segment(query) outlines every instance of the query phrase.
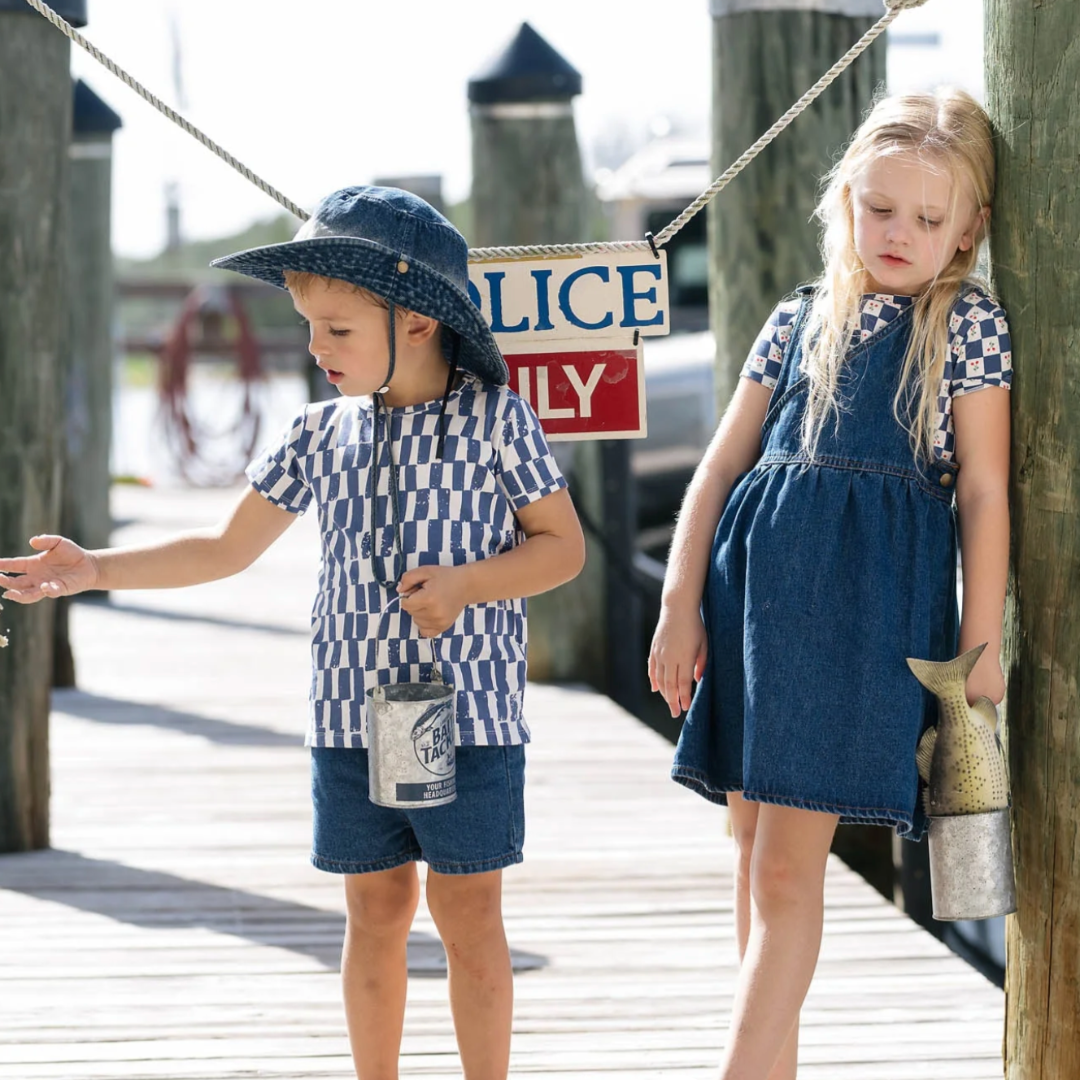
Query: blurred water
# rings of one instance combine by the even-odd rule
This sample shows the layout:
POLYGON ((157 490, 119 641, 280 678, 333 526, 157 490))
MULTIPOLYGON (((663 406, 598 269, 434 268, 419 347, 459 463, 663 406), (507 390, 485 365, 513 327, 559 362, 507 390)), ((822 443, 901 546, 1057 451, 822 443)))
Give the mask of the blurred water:
MULTIPOLYGON (((147 480, 156 485, 170 485, 184 482, 162 413, 157 386, 132 384, 118 367, 114 382, 112 470, 113 476, 132 476, 147 480)), ((204 441, 208 457, 227 469, 235 468, 237 477, 246 463, 238 436, 213 437, 233 427, 242 410, 243 387, 237 378, 224 376, 220 371, 199 366, 192 371, 188 386, 191 417, 201 431, 204 427, 212 434, 204 441)), ((267 445, 308 401, 307 384, 300 374, 275 372, 257 387, 254 396, 259 425, 256 447, 267 445)))

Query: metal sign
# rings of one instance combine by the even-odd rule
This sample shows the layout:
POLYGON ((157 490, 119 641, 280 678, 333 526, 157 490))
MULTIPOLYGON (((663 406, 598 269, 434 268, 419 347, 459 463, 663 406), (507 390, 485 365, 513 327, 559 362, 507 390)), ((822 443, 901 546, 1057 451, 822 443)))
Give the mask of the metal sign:
POLYGON ((525 344, 506 357, 510 372, 510 386, 533 407, 548 439, 554 441, 598 439, 644 438, 647 433, 642 345, 617 339, 598 340, 582 343, 565 341, 550 345, 534 343, 525 344))
POLYGON ((668 334, 670 325, 665 252, 658 259, 648 252, 574 254, 568 257, 470 263, 469 293, 489 324, 511 371, 510 386, 533 406, 548 439, 556 441, 645 437, 647 432, 642 337, 668 334))

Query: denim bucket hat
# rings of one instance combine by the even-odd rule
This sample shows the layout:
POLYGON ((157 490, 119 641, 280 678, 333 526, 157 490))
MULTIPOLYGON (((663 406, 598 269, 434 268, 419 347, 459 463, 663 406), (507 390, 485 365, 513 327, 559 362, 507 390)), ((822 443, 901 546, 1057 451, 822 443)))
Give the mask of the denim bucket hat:
POLYGON ((443 333, 443 348, 449 358, 456 356, 457 365, 489 382, 502 385, 509 381, 508 368, 480 311, 468 295, 468 247, 462 234, 441 214, 421 198, 395 187, 355 186, 339 190, 323 199, 292 241, 255 248, 214 260, 210 265, 254 277, 285 289, 284 270, 306 272, 347 281, 386 299, 390 303, 435 319, 452 334, 443 333))

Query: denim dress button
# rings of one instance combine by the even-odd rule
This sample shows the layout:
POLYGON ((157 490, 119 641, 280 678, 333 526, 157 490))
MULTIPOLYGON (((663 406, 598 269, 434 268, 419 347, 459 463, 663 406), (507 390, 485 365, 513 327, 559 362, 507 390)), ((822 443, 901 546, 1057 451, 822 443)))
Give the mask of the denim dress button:
POLYGON ((397 271, 402 274, 407 273, 409 269, 409 265, 407 261, 402 260, 397 263, 397 271))
POLYGON ((944 487, 950 487, 953 483, 953 475, 950 473, 944 473, 940 479, 940 485, 944 487))

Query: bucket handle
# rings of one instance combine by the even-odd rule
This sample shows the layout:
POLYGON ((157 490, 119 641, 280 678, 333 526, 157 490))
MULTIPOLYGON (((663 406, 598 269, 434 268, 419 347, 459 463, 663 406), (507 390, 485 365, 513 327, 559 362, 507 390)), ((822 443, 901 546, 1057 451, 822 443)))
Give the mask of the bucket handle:
MULTIPOLYGON (((400 610, 401 593, 396 593, 390 599, 384 608, 379 620, 376 639, 376 665, 378 669, 379 645, 383 638, 386 617, 390 614, 396 604, 400 610)), ((434 683, 446 683, 441 671, 442 661, 438 654, 436 641, 433 637, 427 639, 430 647, 432 659, 432 672, 430 681, 434 683)), ((377 696, 385 684, 376 684, 373 690, 377 696)))

